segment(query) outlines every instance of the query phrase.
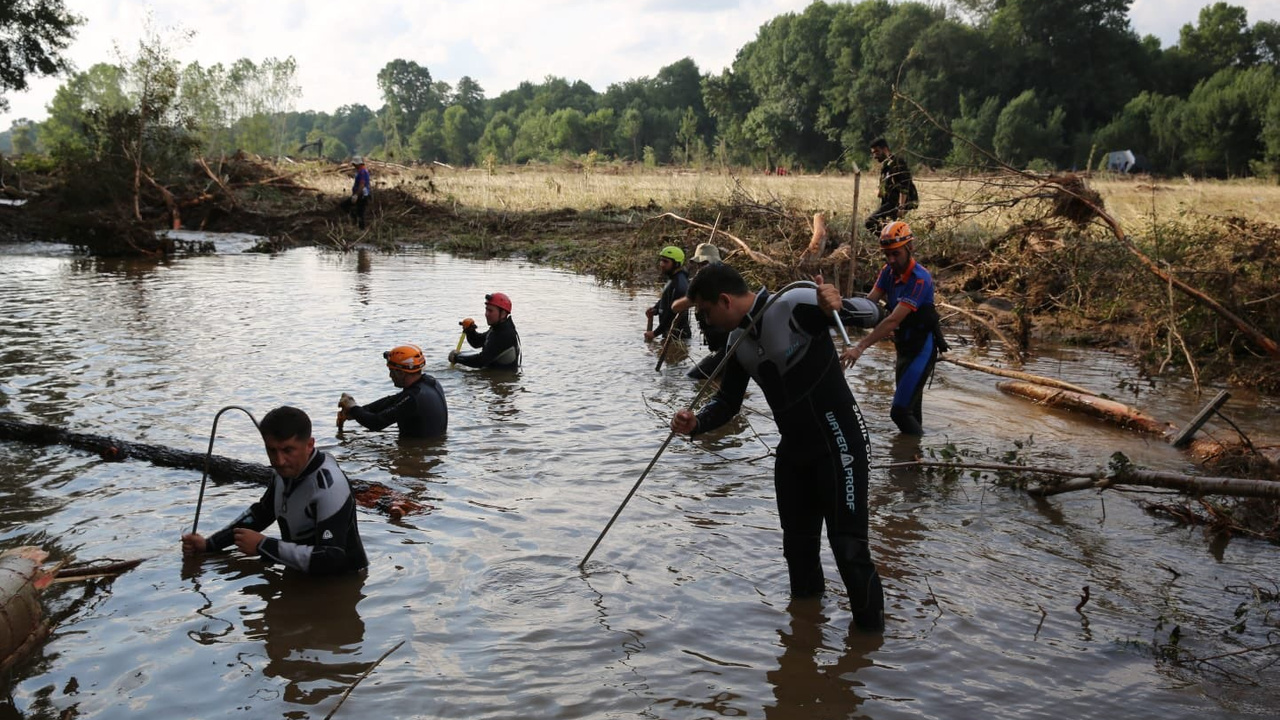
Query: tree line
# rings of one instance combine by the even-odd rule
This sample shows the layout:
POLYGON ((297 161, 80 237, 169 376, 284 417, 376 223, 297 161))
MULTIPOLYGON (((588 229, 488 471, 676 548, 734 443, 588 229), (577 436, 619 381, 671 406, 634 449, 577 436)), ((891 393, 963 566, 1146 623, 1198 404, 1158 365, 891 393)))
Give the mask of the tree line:
MULTIPOLYGON (((984 150, 1019 168, 1068 169, 1097 165, 1106 151, 1128 149, 1146 157, 1153 171, 1215 177, 1280 176, 1280 23, 1249 23, 1246 9, 1222 1, 1205 6, 1168 49, 1152 36, 1138 37, 1127 19, 1131 0, 959 0, 947 5, 869 0, 854 4, 815 2, 799 13, 783 14, 764 24, 725 71, 705 74, 689 57, 599 92, 584 82, 549 76, 488 98, 479 83, 466 75, 450 85, 413 60, 393 59, 376 75, 383 106, 345 105, 330 113, 298 110, 294 59, 240 60, 231 66, 178 65, 160 37, 144 38, 135 57, 73 73, 56 93, 44 122, 17 121, 8 133, 13 154, 45 153, 58 163, 74 163, 147 145, 154 154, 251 152, 266 155, 314 154, 338 160, 355 153, 398 162, 436 162, 473 166, 565 161, 842 170, 868 165, 868 143, 880 135, 919 164, 941 169, 982 169, 991 163, 984 150)), ((26 3, 60 6, 60 0, 22 0, 26 3)), ((0 66, 0 89, 18 87, 7 80, 0 66)))

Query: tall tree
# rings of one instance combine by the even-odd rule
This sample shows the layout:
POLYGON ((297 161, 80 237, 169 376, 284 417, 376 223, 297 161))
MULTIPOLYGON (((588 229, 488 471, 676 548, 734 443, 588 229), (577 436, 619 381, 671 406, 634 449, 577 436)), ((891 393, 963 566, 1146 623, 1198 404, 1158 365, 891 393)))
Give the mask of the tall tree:
POLYGON ((417 126, 420 115, 428 109, 443 109, 443 99, 427 68, 412 61, 397 59, 388 62, 377 74, 377 84, 382 94, 385 106, 380 116, 380 123, 389 145, 402 145, 417 126))
POLYGON ((62 55, 73 36, 73 31, 83 20, 67 11, 62 0, 4 0, 0 5, 0 110, 8 110, 9 102, 4 95, 11 91, 26 90, 29 76, 49 76, 68 69, 68 63, 62 55))
POLYGON ((1186 24, 1180 29, 1179 46, 1209 73, 1225 67, 1250 67, 1258 62, 1258 48, 1248 23, 1246 9, 1223 2, 1217 2, 1200 9, 1197 25, 1186 24))

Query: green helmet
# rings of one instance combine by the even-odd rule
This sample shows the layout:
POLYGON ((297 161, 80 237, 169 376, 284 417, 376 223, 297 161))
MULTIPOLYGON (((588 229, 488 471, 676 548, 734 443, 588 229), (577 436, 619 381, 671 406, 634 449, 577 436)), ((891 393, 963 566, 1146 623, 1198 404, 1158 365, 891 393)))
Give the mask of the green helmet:
POLYGON ((685 257, 684 253, 679 247, 673 246, 666 246, 659 253, 659 257, 671 259, 677 264, 683 264, 685 257))

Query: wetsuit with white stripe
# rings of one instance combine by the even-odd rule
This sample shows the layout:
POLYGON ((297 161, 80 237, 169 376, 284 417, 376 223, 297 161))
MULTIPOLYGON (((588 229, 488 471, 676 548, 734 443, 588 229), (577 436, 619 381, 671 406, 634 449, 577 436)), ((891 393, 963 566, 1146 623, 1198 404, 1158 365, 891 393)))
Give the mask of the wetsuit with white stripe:
POLYGON ((469 367, 480 368, 514 369, 519 367, 522 359, 519 337, 512 318, 508 317, 490 326, 487 331, 479 332, 472 324, 464 329, 469 346, 481 348, 479 352, 462 354, 457 354, 455 362, 469 367))
POLYGON ((775 487, 792 596, 816 597, 825 590, 820 556, 822 527, 825 519, 828 540, 850 599, 855 621, 863 629, 877 629, 882 623, 883 597, 880 580, 870 555, 868 540, 868 485, 870 441, 861 413, 844 377, 829 330, 832 320, 818 305, 815 289, 794 289, 782 295, 764 311, 769 295, 764 289, 758 293, 751 311, 729 338, 730 348, 746 332, 728 364, 719 391, 698 413, 695 434, 713 429, 727 422, 739 411, 749 378, 754 379, 764 393, 781 434, 775 467, 775 487), (751 317, 759 317, 749 330, 751 317))
POLYGON ((931 376, 939 353, 948 349, 941 333, 939 319, 935 305, 934 283, 929 272, 912 258, 906 271, 896 278, 887 264, 878 275, 875 287, 883 291, 887 310, 890 315, 900 302, 913 309, 894 331, 893 340, 896 349, 895 378, 896 382, 890 417, 902 433, 922 436, 922 401, 924 390, 931 376))
POLYGON ((222 551, 234 544, 234 529, 240 527, 261 532, 274 522, 279 524, 281 538, 263 538, 258 550, 261 558, 266 563, 279 563, 291 568, 313 574, 334 574, 361 570, 369 564, 356 524, 356 505, 347 478, 332 457, 320 451, 314 451, 303 473, 293 480, 286 480, 274 472, 263 496, 231 524, 206 540, 209 550, 222 551))
POLYGON ((381 430, 397 423, 400 438, 432 438, 441 436, 446 432, 448 423, 448 411, 442 387, 434 377, 424 373, 419 380, 401 389, 400 393, 382 398, 363 406, 355 406, 345 411, 346 415, 368 429, 381 430))

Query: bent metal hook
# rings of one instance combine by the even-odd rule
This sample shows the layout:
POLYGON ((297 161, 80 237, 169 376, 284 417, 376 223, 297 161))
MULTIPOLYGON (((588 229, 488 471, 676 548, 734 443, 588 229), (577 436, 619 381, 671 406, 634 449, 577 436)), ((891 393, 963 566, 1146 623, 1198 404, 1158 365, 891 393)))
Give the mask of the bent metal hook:
POLYGON ((228 410, 239 410, 245 413, 257 428, 259 423, 254 416, 245 408, 233 405, 229 405, 219 410, 215 415, 212 426, 202 477, 197 505, 191 532, 196 533, 209 471, 209 466, 212 454, 219 417, 228 410))

